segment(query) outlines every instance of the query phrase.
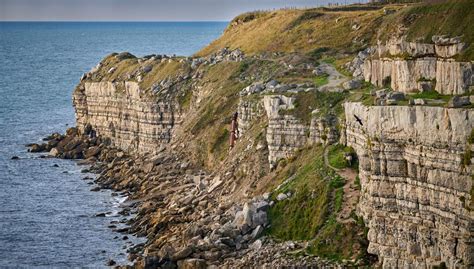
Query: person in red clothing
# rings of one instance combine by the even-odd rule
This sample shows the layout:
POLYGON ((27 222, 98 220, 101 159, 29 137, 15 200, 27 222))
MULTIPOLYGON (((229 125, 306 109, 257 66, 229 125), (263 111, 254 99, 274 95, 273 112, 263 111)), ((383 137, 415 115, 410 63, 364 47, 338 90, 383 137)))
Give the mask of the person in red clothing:
POLYGON ((238 116, 238 112, 235 112, 232 118, 231 126, 230 143, 230 149, 234 148, 235 142, 238 138, 239 134, 238 127, 238 120, 237 122, 238 116))

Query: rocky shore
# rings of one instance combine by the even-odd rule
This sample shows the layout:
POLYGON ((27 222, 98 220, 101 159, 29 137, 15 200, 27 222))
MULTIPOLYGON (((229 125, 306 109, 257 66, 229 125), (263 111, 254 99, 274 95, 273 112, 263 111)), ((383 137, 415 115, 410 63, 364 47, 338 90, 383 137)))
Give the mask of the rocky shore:
MULTIPOLYGON (((86 133, 80 133, 77 128, 69 128, 64 136, 56 133, 44 139, 46 143, 29 145, 29 152, 47 152, 52 157, 78 160, 78 165, 90 165, 82 171, 98 174, 94 181, 99 187, 90 190, 110 189, 128 195, 129 206, 123 209, 119 214, 126 215, 133 211, 137 215, 128 222, 129 227, 116 230, 118 232, 147 238, 146 243, 133 246, 127 250, 129 260, 134 262, 136 268, 245 268, 257 266, 268 268, 295 266, 326 268, 344 267, 340 264, 304 254, 305 244, 290 241, 279 243, 265 236, 264 229, 269 225, 267 211, 275 202, 271 200, 269 193, 240 204, 221 202, 218 195, 222 191, 223 179, 218 175, 212 175, 195 167, 183 156, 177 155, 165 149, 158 153, 139 156, 132 156, 119 149, 111 147, 109 140, 94 136, 92 129, 86 128, 86 133)), ((130 266, 118 266, 111 260, 106 264, 120 268, 130 266)))

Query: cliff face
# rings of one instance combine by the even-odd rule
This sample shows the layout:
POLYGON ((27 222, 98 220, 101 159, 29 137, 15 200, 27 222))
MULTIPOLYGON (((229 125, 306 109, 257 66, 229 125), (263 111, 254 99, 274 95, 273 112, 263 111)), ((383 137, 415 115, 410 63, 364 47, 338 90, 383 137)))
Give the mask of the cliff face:
POLYGON ((294 109, 294 98, 281 95, 264 96, 263 101, 268 120, 268 124, 266 137, 269 153, 269 161, 271 166, 274 166, 278 160, 291 157, 295 154, 295 151, 307 145, 333 143, 338 139, 338 132, 336 128, 337 119, 328 117, 312 117, 310 125, 305 124, 293 115, 285 115, 282 111, 294 109))
POLYGON ((370 242, 368 251, 379 256, 385 268, 406 267, 417 268, 435 265, 445 262, 448 267, 473 265, 474 261, 474 246, 473 239, 474 219, 469 207, 472 207, 473 167, 470 153, 474 148, 468 141, 474 126, 474 111, 467 109, 452 109, 433 107, 367 107, 357 103, 345 103, 347 144, 356 150, 360 162, 359 171, 362 189, 358 208, 369 228, 368 238, 370 242), (361 124, 356 120, 354 115, 361 119, 361 124))
POLYGON ((119 83, 105 82, 85 82, 74 92, 73 101, 76 111, 77 126, 83 131, 89 124, 97 133, 97 135, 109 138, 113 145, 128 151, 140 153, 155 153, 159 150, 161 145, 170 141, 173 133, 174 126, 180 124, 180 114, 175 109, 175 105, 171 102, 163 100, 157 102, 148 96, 143 96, 137 83, 128 81, 119 83))
POLYGON ((471 62, 464 62, 456 61, 455 56, 461 53, 465 45, 459 38, 447 38, 434 36, 431 44, 406 41, 405 37, 391 39, 385 44, 380 43, 370 51, 372 52, 364 62, 362 68, 362 73, 358 70, 357 74, 363 73, 365 80, 380 87, 385 87, 389 86, 394 90, 407 93, 432 89, 442 94, 452 95, 453 94, 464 94, 469 92, 474 85, 474 64, 471 62))

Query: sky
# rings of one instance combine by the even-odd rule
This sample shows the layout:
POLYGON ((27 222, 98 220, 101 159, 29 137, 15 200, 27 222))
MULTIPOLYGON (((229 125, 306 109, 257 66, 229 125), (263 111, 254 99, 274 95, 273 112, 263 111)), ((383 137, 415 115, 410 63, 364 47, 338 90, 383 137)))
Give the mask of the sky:
POLYGON ((287 7, 311 7, 325 5, 329 3, 337 3, 360 2, 365 0, 272 0, 0 0, 0 21, 124 21, 228 21, 239 14, 248 11, 273 9, 287 7))

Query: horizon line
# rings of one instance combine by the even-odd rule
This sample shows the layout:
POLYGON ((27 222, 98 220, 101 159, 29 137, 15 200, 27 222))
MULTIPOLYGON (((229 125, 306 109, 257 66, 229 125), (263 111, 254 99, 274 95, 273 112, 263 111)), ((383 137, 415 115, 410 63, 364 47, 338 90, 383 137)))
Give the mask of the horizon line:
POLYGON ((38 22, 42 23, 47 22, 70 22, 75 23, 79 22, 102 23, 108 23, 112 22, 114 23, 119 22, 123 23, 124 22, 136 23, 149 22, 155 22, 176 23, 181 23, 202 22, 224 22, 229 24, 230 20, 0 20, 0 23, 9 22, 38 22))

